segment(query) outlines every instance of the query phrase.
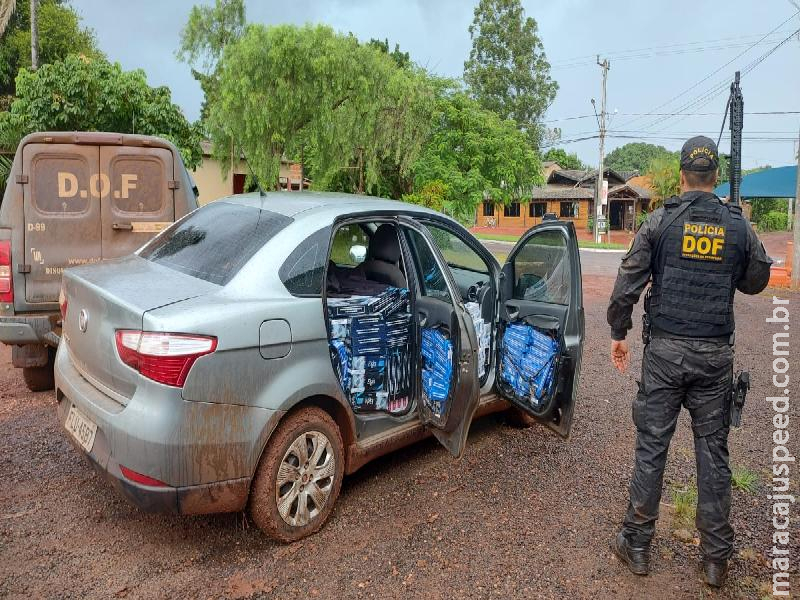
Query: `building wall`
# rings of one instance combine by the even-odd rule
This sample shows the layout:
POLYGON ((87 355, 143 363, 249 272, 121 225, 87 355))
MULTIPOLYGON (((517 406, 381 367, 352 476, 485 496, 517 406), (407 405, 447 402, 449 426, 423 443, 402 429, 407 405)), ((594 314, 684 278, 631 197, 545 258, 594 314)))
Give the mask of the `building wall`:
MULTIPOLYGON (((223 177, 222 166, 218 160, 206 155, 192 174, 199 192, 198 202, 201 206, 218 199, 229 196, 235 193, 234 184, 234 175, 245 176, 249 174, 247 163, 243 160, 239 160, 229 172, 227 177, 223 177)), ((297 183, 299 188, 300 174, 300 163, 281 162, 279 177, 297 183)))
MULTIPOLYGON (((545 213, 553 213, 561 219, 571 221, 575 223, 576 228, 587 228, 590 211, 590 201, 586 199, 576 200, 557 200, 538 200, 534 202, 544 202, 546 206, 545 213), (578 202, 578 216, 574 218, 560 217, 560 206, 561 202, 578 202)), ((530 217, 529 201, 520 202, 520 217, 504 217, 504 205, 495 203, 494 210, 494 217, 487 217, 483 215, 483 204, 479 205, 476 212, 476 226, 487 226, 487 220, 494 218, 495 226, 502 227, 529 228, 542 222, 542 217, 530 217)))

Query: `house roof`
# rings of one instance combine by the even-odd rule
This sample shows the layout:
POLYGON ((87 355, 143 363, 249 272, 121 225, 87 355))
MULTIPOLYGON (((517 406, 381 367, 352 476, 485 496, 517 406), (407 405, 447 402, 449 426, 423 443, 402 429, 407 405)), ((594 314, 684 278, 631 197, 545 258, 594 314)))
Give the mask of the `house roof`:
MULTIPOLYGON (((559 183, 569 185, 593 185, 597 175, 597 170, 587 170, 561 169, 552 172, 548 179, 548 184, 554 184, 559 183)), ((627 180, 619 173, 607 167, 604 171, 604 175, 610 184, 624 184, 627 180)))
POLYGON ((535 200, 538 199, 593 199, 593 192, 591 189, 582 187, 570 187, 551 185, 547 185, 543 187, 535 187, 532 189, 531 198, 535 200))
POLYGON ((609 196, 618 195, 626 191, 634 195, 643 200, 651 200, 651 191, 640 186, 629 184, 622 184, 610 188, 608 192, 609 196))
MULTIPOLYGON (((797 167, 791 166, 771 168, 744 176, 741 182, 740 194, 742 198, 792 198, 796 197, 797 175, 797 167)), ((726 197, 730 195, 730 184, 726 183, 717 187, 713 192, 720 197, 726 197)))

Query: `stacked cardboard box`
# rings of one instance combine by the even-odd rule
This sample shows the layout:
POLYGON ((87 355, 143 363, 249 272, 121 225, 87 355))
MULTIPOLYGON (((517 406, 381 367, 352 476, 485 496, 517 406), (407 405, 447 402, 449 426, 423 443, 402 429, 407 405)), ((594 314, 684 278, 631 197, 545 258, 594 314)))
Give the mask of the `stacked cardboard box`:
POLYGON ((466 302, 464 305, 472 320, 479 344, 478 353, 478 378, 483 377, 490 362, 490 345, 492 329, 491 324, 483 320, 480 305, 476 302, 466 302))
POLYGON ((559 350, 559 344, 556 339, 532 326, 524 324, 511 324, 504 331, 501 352, 501 379, 510 386, 519 399, 538 406, 548 397, 553 387, 555 365, 559 350))
POLYGON ((422 381, 423 389, 423 398, 426 404, 437 417, 445 413, 449 396, 453 367, 453 354, 451 341, 438 329, 424 328, 422 331, 421 352, 423 359, 422 381))
POLYGON ((330 341, 332 358, 335 372, 352 407, 359 412, 381 411, 402 412, 408 409, 412 378, 410 347, 411 315, 409 311, 408 290, 390 287, 377 296, 354 296, 328 299, 328 312, 330 320, 330 341))

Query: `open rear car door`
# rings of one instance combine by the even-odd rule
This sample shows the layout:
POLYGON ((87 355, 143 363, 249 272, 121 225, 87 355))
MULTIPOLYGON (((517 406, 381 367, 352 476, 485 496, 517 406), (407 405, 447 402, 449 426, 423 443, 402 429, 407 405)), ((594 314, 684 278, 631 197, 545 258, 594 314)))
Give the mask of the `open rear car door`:
POLYGON ((584 333, 584 316, 580 262, 576 233, 573 223, 554 220, 533 227, 520 238, 503 267, 500 285, 500 307, 497 333, 498 347, 496 387, 501 395, 564 437, 569 435, 574 412, 580 371, 584 333))
POLYGON ((410 218, 403 217, 399 220, 403 224, 405 244, 415 276, 414 307, 419 356, 416 362, 420 376, 418 380, 417 407, 421 421, 455 457, 460 457, 464 449, 470 425, 479 401, 479 383, 477 375, 477 354, 478 342, 471 324, 471 318, 462 305, 449 269, 428 230, 410 218))

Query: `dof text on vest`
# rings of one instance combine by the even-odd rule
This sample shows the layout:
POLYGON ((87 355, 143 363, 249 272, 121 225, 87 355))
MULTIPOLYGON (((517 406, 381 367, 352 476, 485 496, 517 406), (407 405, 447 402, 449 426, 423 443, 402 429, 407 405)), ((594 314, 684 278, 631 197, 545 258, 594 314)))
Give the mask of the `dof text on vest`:
POLYGON ((713 194, 705 192, 688 192, 679 199, 674 197, 665 203, 665 218, 683 202, 696 201, 662 233, 653 258, 651 316, 653 327, 679 336, 699 337, 716 337, 728 335, 734 331, 733 299, 736 285, 743 273, 745 262, 746 227, 739 207, 725 205, 713 194))

